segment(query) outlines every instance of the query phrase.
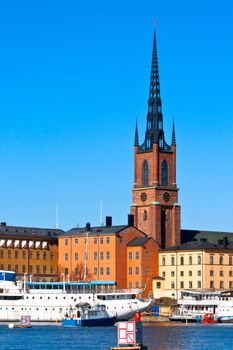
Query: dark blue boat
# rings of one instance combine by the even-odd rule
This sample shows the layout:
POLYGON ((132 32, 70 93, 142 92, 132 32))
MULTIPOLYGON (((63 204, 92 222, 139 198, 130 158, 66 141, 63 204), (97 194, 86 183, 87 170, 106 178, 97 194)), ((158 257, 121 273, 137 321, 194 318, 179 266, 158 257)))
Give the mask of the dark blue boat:
POLYGON ((62 326, 67 327, 85 327, 106 326, 113 326, 117 320, 116 316, 110 316, 106 310, 105 305, 98 305, 92 308, 89 304, 85 303, 87 304, 76 305, 76 309, 75 310, 71 309, 69 314, 70 315, 66 314, 62 321, 62 326))

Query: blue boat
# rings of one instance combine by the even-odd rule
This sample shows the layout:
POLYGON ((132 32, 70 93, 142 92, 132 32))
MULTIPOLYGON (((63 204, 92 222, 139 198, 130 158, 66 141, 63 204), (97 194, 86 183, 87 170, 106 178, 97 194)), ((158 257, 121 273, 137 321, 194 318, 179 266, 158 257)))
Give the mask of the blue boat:
POLYGON ((105 305, 96 305, 95 307, 91 307, 89 303, 83 303, 85 304, 80 304, 76 305, 76 309, 70 309, 69 314, 67 313, 62 320, 62 326, 67 327, 86 327, 107 326, 113 326, 117 320, 116 316, 110 316, 106 310, 105 305))

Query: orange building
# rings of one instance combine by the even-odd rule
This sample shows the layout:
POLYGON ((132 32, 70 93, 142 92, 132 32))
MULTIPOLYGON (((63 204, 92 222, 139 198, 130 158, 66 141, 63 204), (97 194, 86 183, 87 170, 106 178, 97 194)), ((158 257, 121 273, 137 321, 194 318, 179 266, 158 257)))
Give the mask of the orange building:
POLYGON ((32 228, 27 227, 7 226, 6 223, 1 223, 0 228, 0 270, 6 270, 15 271, 17 279, 23 279, 25 275, 27 280, 31 279, 35 281, 56 281, 58 277, 58 234, 64 231, 54 229, 32 228))
POLYGON ((157 272, 157 260, 156 247, 159 247, 154 240, 149 238, 141 231, 136 228, 132 225, 116 226, 112 226, 110 217, 106 221, 106 226, 102 227, 91 227, 87 224, 86 228, 74 228, 59 236, 59 240, 58 259, 59 263, 60 279, 64 278, 72 280, 104 280, 115 281, 118 288, 136 287, 140 288, 144 287, 148 279, 157 272), (137 254, 139 258, 134 260, 133 256, 137 254), (136 237, 139 240, 135 241, 136 237))

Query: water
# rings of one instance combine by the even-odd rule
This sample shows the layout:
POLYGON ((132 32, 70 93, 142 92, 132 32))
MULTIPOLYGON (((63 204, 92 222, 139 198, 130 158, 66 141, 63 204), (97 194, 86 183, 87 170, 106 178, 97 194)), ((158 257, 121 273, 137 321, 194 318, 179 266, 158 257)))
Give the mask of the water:
MULTIPOLYGON (((115 346, 117 342, 117 327, 73 328, 65 328, 53 325, 34 326, 29 329, 10 329, 5 325, 0 325, 0 350, 6 349, 7 350, 47 350, 51 349, 62 350, 71 350, 75 349, 90 350, 94 349, 99 350, 109 350, 111 346, 115 346)), ((165 323, 156 323, 143 326, 143 332, 144 344, 147 345, 149 350, 222 350, 233 350, 233 325, 227 325, 221 324, 209 325, 193 324, 189 325, 181 324, 177 325, 165 323)))

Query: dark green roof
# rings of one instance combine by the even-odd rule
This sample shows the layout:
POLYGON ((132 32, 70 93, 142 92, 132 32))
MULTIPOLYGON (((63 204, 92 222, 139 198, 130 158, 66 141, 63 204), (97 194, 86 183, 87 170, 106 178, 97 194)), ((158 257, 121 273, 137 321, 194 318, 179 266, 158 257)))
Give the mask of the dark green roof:
POLYGON ((181 232, 181 243, 183 243, 195 241, 199 241, 207 240, 207 242, 211 243, 218 244, 220 240, 224 240, 225 236, 228 240, 229 241, 233 241, 233 232, 214 231, 196 230, 190 230, 182 229, 181 232))

